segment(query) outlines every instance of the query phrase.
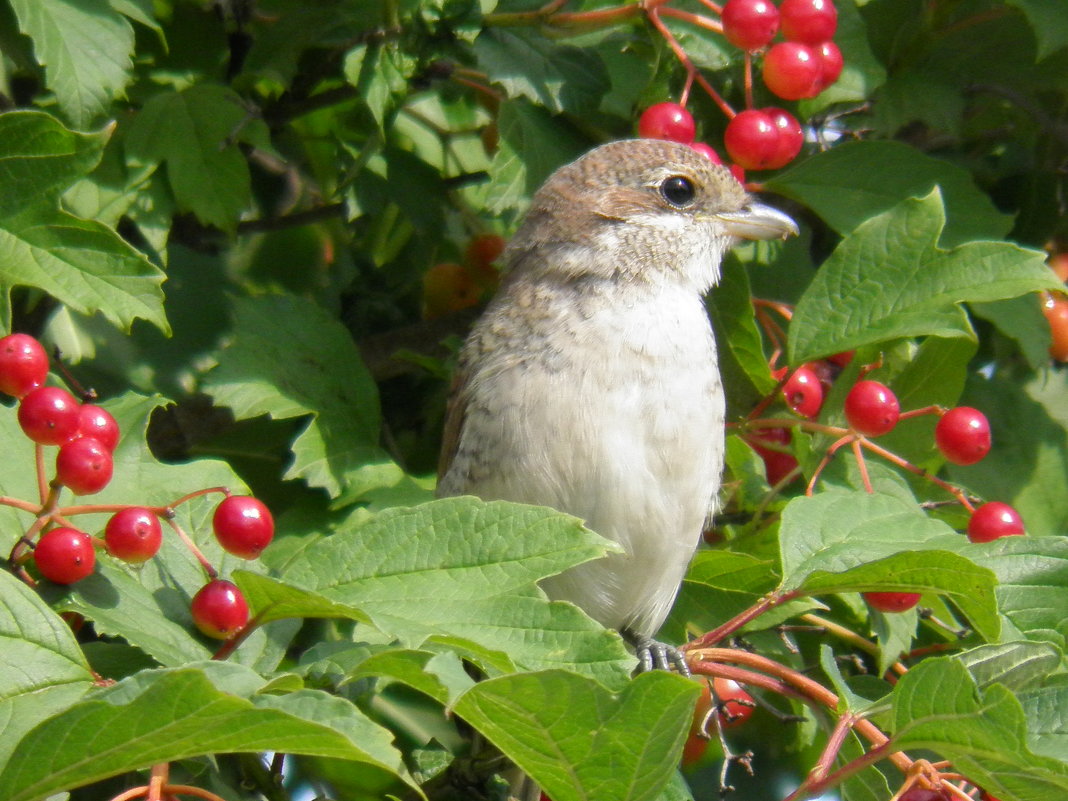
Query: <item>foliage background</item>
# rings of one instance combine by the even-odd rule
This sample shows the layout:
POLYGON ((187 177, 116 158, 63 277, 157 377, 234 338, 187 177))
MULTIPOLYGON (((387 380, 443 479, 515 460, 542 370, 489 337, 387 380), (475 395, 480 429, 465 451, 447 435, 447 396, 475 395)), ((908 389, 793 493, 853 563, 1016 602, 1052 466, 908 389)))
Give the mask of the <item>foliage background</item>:
MULTIPOLYGON (((459 260, 473 235, 512 232, 531 193, 553 169, 602 140, 629 136, 642 107, 677 95, 684 76, 670 51, 636 12, 594 26, 529 14, 538 3, 459 0, 235 0, 215 8, 190 0, 5 0, 0 3, 0 326, 35 333, 59 347, 80 381, 97 388, 125 431, 104 503, 166 503, 202 486, 246 487, 271 504, 280 536, 259 562, 224 557, 211 540, 208 502, 182 505, 181 523, 248 595, 262 625, 223 663, 191 627, 187 607, 204 575, 175 542, 141 571, 102 557, 96 574, 70 589, 35 592, 0 574, 0 796, 30 800, 73 789, 73 798, 105 798, 140 782, 149 764, 172 760, 174 775, 230 798, 286 798, 299 781, 337 798, 474 796, 450 789, 472 726, 540 780, 556 800, 714 797, 715 753, 685 781, 675 769, 697 687, 673 675, 627 679, 632 663, 618 639, 567 605, 546 603, 535 581, 602 552, 605 544, 567 516, 519 506, 429 500, 451 355, 474 312, 422 320, 422 277, 434 263, 459 260), (279 786, 256 753, 291 753, 289 784, 279 786), (75 636, 57 612, 79 612, 88 622, 75 636), (491 678, 475 686, 462 659, 491 678)), ((987 461, 966 469, 942 465, 925 422, 915 421, 885 438, 886 446, 984 498, 1008 501, 1022 512, 1030 536, 987 546, 962 546, 963 517, 933 486, 874 462, 875 495, 865 495, 849 460, 837 459, 813 498, 769 497, 759 458, 734 434, 729 442, 730 502, 717 545, 700 551, 665 636, 709 630, 777 587, 796 598, 746 631, 751 647, 837 687, 848 708, 868 711, 900 747, 941 754, 1004 801, 1059 801, 1068 789, 1068 545, 1068 381, 1046 355, 1050 337, 1034 291, 1055 287, 1040 250, 1066 238, 1068 12, 1058 0, 839 0, 843 79, 818 98, 795 105, 811 136, 801 159, 779 173, 755 176, 774 202, 803 222, 798 240, 741 249, 712 301, 736 418, 775 386, 749 296, 796 304, 786 357, 792 365, 855 347, 909 408, 967 402, 989 414, 996 444, 987 461), (912 613, 891 617, 869 612, 856 593, 868 589, 920 591, 937 616, 972 632, 961 641, 912 613), (768 626, 813 610, 875 643, 871 650, 801 632, 793 651, 768 626), (893 688, 876 677, 914 646, 930 652, 893 688), (838 666, 835 656, 861 658, 867 671, 838 666)), ((761 747, 755 782, 732 774, 745 799, 782 798, 826 742, 827 716, 810 712, 791 729, 761 711, 734 742, 761 747)), ((731 102, 741 105, 741 56, 719 37, 668 19, 691 59, 731 102)), ((0 468, 4 496, 34 497, 32 455, 8 408, 0 416, 10 456, 0 468)), ((847 799, 887 799, 902 777, 869 767, 841 786, 847 799)), ((698 93, 691 100, 703 139, 718 146, 727 119, 698 93)), ((3 506, 0 547, 8 551, 31 520, 3 506)), ((797 433, 794 452, 810 473, 828 441, 797 433)), ((855 367, 837 382, 821 419, 834 424, 855 367)), ((106 518, 89 514, 79 522, 98 533, 106 518)))

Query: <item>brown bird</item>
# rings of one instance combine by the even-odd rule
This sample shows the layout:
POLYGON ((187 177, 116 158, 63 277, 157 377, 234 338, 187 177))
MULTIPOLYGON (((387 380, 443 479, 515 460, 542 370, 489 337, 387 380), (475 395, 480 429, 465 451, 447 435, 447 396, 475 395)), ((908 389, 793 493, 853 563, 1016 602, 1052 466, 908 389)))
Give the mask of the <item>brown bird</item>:
POLYGON ((719 281, 722 255, 741 239, 772 239, 798 232, 795 223, 782 213, 755 203, 729 172, 683 144, 646 139, 609 142, 556 171, 535 195, 524 222, 507 247, 502 285, 463 346, 448 410, 437 495, 469 495, 549 506, 582 518, 592 530, 620 544, 625 552, 583 564, 541 582, 550 598, 571 601, 604 626, 616 629, 634 646, 642 668, 686 666, 676 650, 652 640, 672 605, 707 518, 715 511, 724 454, 724 397, 713 334, 702 296, 719 281))

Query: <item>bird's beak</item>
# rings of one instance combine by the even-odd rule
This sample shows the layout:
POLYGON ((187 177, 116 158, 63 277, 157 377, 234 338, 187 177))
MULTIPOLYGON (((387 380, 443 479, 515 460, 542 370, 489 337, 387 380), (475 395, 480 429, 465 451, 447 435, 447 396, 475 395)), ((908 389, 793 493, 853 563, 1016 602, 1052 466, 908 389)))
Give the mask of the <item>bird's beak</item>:
POLYGON ((788 235, 797 235, 799 231, 797 224, 788 216, 768 206, 752 203, 737 212, 725 212, 714 215, 722 224, 729 235, 742 239, 753 240, 769 240, 779 238, 785 239, 788 235))

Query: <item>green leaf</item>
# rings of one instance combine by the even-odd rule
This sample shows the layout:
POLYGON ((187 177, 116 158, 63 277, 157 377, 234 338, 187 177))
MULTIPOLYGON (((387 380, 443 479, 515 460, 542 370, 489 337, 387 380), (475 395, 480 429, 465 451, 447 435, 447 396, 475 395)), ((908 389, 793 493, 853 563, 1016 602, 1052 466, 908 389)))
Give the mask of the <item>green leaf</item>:
POLYGON ((0 196, 0 218, 12 216, 31 206, 51 202, 65 189, 92 170, 99 162, 112 131, 110 126, 95 133, 80 133, 69 130, 51 115, 36 111, 11 111, 0 115, 0 182, 5 187, 0 196))
MULTIPOLYGON (((267 750, 332 757, 363 762, 405 777, 399 754, 390 746, 390 735, 367 718, 349 701, 310 689, 282 696, 257 695, 247 698, 220 691, 202 669, 186 668, 138 674, 73 706, 36 727, 20 741, 0 778, 7 801, 30 801, 148 765, 220 752, 253 753, 267 750)), ((244 682, 263 682, 250 672, 244 682)))
POLYGON ((77 218, 62 211, 33 208, 17 216, 0 219, 0 256, 4 269, 0 282, 0 321, 7 327, 10 319, 10 290, 17 286, 35 287, 47 292, 72 309, 84 314, 101 313, 115 325, 129 331, 135 319, 145 319, 168 334, 169 328, 164 311, 161 285, 166 276, 138 251, 125 242, 115 231, 97 222, 77 218))
POLYGON ((315 592, 331 601, 356 608, 369 615, 378 628, 414 648, 430 637, 467 647, 471 644, 506 655, 520 668, 566 667, 618 686, 633 665, 617 636, 597 625, 570 604, 548 602, 534 582, 604 554, 609 544, 584 528, 577 519, 543 508, 500 502, 486 503, 466 497, 435 501, 412 508, 387 510, 366 523, 340 524, 334 534, 311 545, 292 560, 280 576, 281 581, 315 592))
POLYGON ((721 347, 725 343, 734 359, 757 391, 763 395, 774 388, 776 381, 772 378, 763 347, 763 341, 755 316, 751 298, 752 294, 747 273, 735 258, 728 258, 723 265, 723 275, 717 287, 709 296, 708 301, 713 310, 712 318, 716 327, 717 341, 721 347))
POLYGON ((86 126, 109 111, 110 103, 119 95, 131 76, 134 35, 129 22, 107 4, 96 0, 12 0, 11 5, 18 19, 21 30, 33 40, 36 59, 45 67, 46 83, 54 92, 61 108, 76 126, 86 126))
POLYGON ((1037 370, 1049 363, 1050 332, 1049 324, 1043 315, 1040 300, 1032 294, 1020 297, 987 303, 973 303, 970 307, 974 314, 993 323, 999 331, 1017 342, 1030 367, 1037 370))
POLYGON ((909 198, 928 195, 937 186, 945 200, 948 223, 941 242, 946 248, 975 239, 1000 239, 1010 230, 1012 218, 996 209, 988 196, 977 188, 970 173, 945 160, 928 156, 909 146, 898 142, 849 142, 820 153, 773 177, 766 182, 768 189, 796 200, 811 209, 842 235, 848 234, 870 218, 887 211, 909 198))
POLYGON ((498 118, 500 143, 490 166, 490 180, 485 187, 484 203, 491 212, 498 213, 512 209, 523 210, 534 192, 553 171, 582 154, 591 144, 581 137, 560 117, 553 117, 543 108, 523 99, 501 102, 498 118))
POLYGON ((385 678, 403 683, 444 704, 449 704, 474 685, 474 681, 465 670, 458 654, 451 652, 437 654, 427 651, 392 649, 365 659, 347 679, 351 682, 363 677, 385 678))
POLYGON ((990 301, 1008 298, 1043 289, 1054 289, 1060 282, 1047 270, 1042 253, 1001 242, 970 242, 945 251, 937 246, 946 221, 940 192, 936 190, 924 197, 910 199, 858 226, 833 252, 798 303, 789 330, 790 363, 795 364, 832 353, 902 337, 927 335, 975 337, 959 303, 967 301, 990 301))
POLYGON ((504 676, 476 684, 455 703, 454 710, 501 749, 505 755, 540 784, 555 801, 585 801, 595 799, 638 801, 655 798, 676 771, 680 750, 690 725, 693 707, 700 688, 695 682, 657 670, 637 676, 616 697, 590 679, 559 671, 504 676))
POLYGON ((1062 681, 1056 684, 1026 690, 1017 694, 1028 720, 1028 741, 1030 746, 1036 753, 1063 760, 1064 756, 1068 751, 1068 685, 1062 681))
POLYGON ((869 590, 919 592, 935 591, 949 597, 966 614, 978 632, 987 639, 997 639, 999 626, 994 596, 995 575, 954 552, 962 541, 945 523, 927 517, 917 506, 894 496, 861 492, 828 491, 815 496, 794 498, 783 510, 780 543, 784 577, 782 588, 812 594, 869 590))
POLYGON ((1007 801, 1058 801, 1068 792, 1068 764, 1033 754, 1027 746, 1025 717, 1021 706, 1008 689, 996 684, 981 692, 964 666, 951 658, 929 658, 915 666, 898 681, 893 694, 893 743, 896 748, 928 749, 951 761, 955 769, 992 794, 1007 801))
POLYGON ((595 51, 560 43, 537 32, 520 29, 491 27, 483 29, 475 42, 474 49, 480 65, 492 81, 503 86, 509 97, 524 97, 555 114, 566 112, 581 114, 597 108, 603 95, 610 89, 611 83, 603 62, 595 51))
POLYGON ((233 231, 240 215, 250 204, 250 179, 248 165, 238 146, 239 142, 256 141, 262 144, 267 132, 262 121, 253 118, 238 94, 229 89, 211 84, 198 84, 182 91, 162 92, 151 97, 131 124, 126 141, 129 156, 148 162, 164 162, 167 167, 167 178, 179 210, 191 212, 201 221, 227 231, 233 231))
POLYGON ((232 342, 219 354, 217 366, 204 378, 204 389, 218 404, 229 406, 239 420, 266 414, 277 420, 308 415, 309 421, 292 445, 294 460, 284 477, 303 479, 336 497, 344 492, 355 499, 371 488, 394 484, 402 475, 378 446, 381 421, 377 388, 346 328, 316 304, 294 296, 282 295, 237 299, 234 303, 234 321, 232 342))
POLYGON ((967 667, 977 685, 983 689, 996 681, 1014 691, 1022 690, 1040 683, 1050 674, 1055 672, 1062 662, 1063 656, 1059 650, 1050 644, 1022 641, 985 645, 962 652, 956 658, 967 667))
POLYGON ((0 571, 0 770, 6 765, 12 751, 23 735, 41 721, 72 704, 92 687, 93 675, 69 626, 45 604, 35 592, 6 571, 0 571))
POLYGON ((1036 537, 1032 536, 1015 536, 1002 538, 990 543, 965 545, 960 552, 977 564, 992 570, 997 577, 996 595, 1000 612, 1023 634, 1039 638, 1046 632, 1056 632, 1068 640, 1068 538, 1061 536, 1036 537))
POLYGON ((1068 21, 1065 17, 1063 4, 1058 0, 1006 0, 1009 4, 1018 8, 1028 19, 1038 43, 1037 58, 1040 60, 1060 49, 1068 46, 1068 21))

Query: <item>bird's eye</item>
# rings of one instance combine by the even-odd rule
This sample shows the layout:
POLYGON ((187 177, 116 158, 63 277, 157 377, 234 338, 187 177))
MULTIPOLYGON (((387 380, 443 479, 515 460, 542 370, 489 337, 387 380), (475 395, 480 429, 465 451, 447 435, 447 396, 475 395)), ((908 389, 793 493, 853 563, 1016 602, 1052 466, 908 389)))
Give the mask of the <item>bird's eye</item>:
POLYGON ((678 207, 685 207, 693 202, 695 195, 695 187, 690 179, 680 176, 672 176, 663 181, 660 187, 661 194, 671 205, 678 207))

